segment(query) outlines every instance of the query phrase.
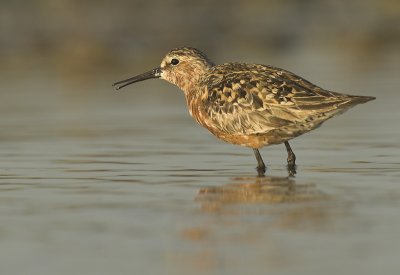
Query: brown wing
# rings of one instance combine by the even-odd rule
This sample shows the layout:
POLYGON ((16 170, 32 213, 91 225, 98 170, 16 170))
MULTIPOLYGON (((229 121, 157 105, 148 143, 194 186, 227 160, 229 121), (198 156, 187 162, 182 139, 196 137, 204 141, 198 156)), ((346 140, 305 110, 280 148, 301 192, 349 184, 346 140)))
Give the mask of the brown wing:
POLYGON ((301 125, 304 131, 311 130, 343 109, 340 106, 351 100, 348 96, 326 91, 294 74, 284 70, 269 66, 229 63, 213 67, 212 71, 203 79, 204 83, 207 87, 202 101, 205 112, 212 121, 213 126, 224 132, 232 134, 260 134, 278 129, 301 125))

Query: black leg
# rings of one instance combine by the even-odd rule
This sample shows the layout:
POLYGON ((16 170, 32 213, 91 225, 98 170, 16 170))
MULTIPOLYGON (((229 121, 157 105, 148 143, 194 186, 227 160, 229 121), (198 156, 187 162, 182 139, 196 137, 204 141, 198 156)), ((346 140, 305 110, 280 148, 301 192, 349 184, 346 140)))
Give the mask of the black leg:
POLYGON ((290 176, 294 176, 296 173, 296 167, 295 160, 296 162, 296 157, 291 148, 287 140, 284 142, 288 155, 287 161, 288 165, 288 171, 290 176))
POLYGON ((257 160, 258 164, 257 168, 258 176, 264 176, 266 169, 266 167, 263 161, 258 149, 253 148, 254 153, 257 160))

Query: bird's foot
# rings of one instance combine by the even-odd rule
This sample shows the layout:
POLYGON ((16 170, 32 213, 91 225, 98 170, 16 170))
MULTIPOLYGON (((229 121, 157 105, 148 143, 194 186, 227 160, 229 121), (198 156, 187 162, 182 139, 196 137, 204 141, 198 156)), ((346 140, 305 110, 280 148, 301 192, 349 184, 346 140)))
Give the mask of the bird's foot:
POLYGON ((265 165, 263 166, 257 166, 257 168, 256 168, 258 173, 258 177, 264 177, 265 175, 266 168, 265 165))
POLYGON ((295 163, 296 159, 296 157, 293 152, 289 152, 287 160, 288 166, 287 164, 287 169, 290 177, 294 177, 294 176, 296 173, 296 169, 297 167, 295 163))
POLYGON ((297 172, 296 171, 297 166, 296 166, 294 162, 292 163, 288 163, 287 168, 287 172, 288 170, 289 177, 294 177, 297 172))

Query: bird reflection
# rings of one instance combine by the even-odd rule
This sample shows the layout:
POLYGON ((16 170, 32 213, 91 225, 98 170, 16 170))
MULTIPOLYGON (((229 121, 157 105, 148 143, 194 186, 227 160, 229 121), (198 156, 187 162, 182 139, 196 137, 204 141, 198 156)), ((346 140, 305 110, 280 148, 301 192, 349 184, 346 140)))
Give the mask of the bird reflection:
POLYGON ((243 252, 235 253, 241 249, 221 250, 221 247, 251 247, 252 258, 258 260, 254 256, 263 253, 259 265, 269 268, 284 266, 291 262, 291 251, 283 240, 291 231, 305 232, 331 229, 335 224, 336 218, 341 215, 345 216, 349 213, 348 206, 340 204, 338 209, 336 204, 332 205, 328 200, 329 196, 318 189, 316 184, 306 182, 290 177, 238 177, 229 179, 227 184, 201 188, 196 196, 196 200, 200 205, 200 213, 207 217, 203 223, 193 222, 194 219, 188 219, 187 224, 180 232, 180 237, 189 245, 193 245, 192 253, 178 251, 170 254, 168 260, 171 266, 184 266, 184 270, 199 270, 208 274, 213 270, 226 263, 225 259, 236 259, 231 261, 232 264, 243 259, 243 252), (275 236, 283 236, 276 240, 275 236))
POLYGON ((291 177, 237 177, 231 179, 229 183, 222 186, 205 187, 199 190, 195 200, 200 202, 203 210, 207 210, 211 211, 220 209, 224 205, 239 203, 284 203, 308 201, 323 199, 327 197, 325 194, 318 190, 315 184, 309 183, 296 184, 295 179, 291 177))

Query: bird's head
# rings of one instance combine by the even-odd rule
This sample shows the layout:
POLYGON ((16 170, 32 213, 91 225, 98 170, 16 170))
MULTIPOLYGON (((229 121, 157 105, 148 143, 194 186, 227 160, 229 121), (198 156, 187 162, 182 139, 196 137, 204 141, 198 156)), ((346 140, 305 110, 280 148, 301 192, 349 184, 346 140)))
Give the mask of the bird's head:
POLYGON ((112 84, 118 89, 136 82, 154 78, 161 78, 177 86, 188 94, 192 86, 196 84, 200 77, 212 67, 213 63, 208 59, 204 53, 194 48, 186 47, 172 49, 163 59, 160 66, 148 72, 112 84))

